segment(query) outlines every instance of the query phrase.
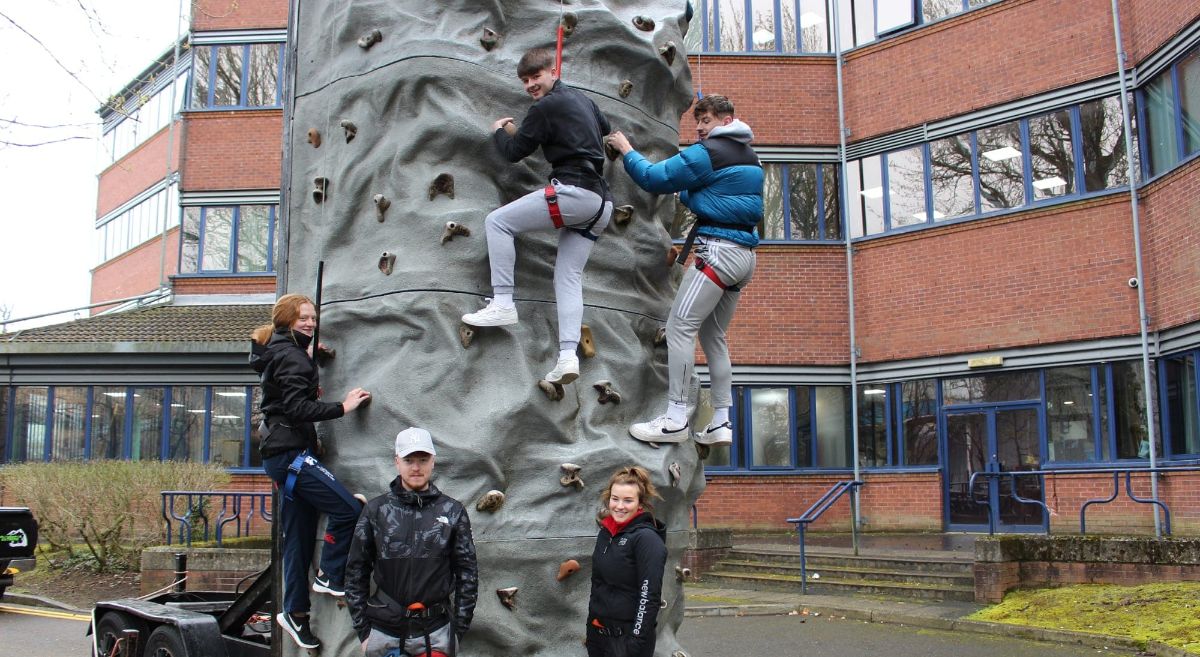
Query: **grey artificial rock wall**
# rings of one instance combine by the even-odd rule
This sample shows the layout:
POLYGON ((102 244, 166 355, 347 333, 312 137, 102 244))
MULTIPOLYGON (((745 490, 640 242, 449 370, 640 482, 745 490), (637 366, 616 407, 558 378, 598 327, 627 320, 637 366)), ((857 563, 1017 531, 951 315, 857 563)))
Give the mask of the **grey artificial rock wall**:
MULTIPOLYGON (((669 655, 680 647, 675 637, 683 612, 682 591, 673 571, 687 542, 690 507, 703 488, 702 468, 692 443, 655 449, 629 438, 626 426, 662 412, 666 385, 665 348, 652 345, 672 300, 674 273, 665 263, 673 202, 637 191, 617 162, 605 165, 617 205, 632 204, 635 218, 626 226, 611 225, 596 245, 584 277, 585 323, 594 331, 597 355, 581 362, 581 378, 555 403, 535 386, 558 356, 552 279, 556 234, 549 232, 518 237, 517 295, 520 325, 479 330, 468 349, 460 345, 460 316, 481 306, 490 289, 483 219, 490 210, 544 184, 548 168, 540 152, 517 165, 504 162, 490 144, 489 125, 500 116, 522 117, 530 102, 515 75, 516 62, 527 48, 553 45, 561 5, 550 0, 292 0, 291 81, 284 188, 286 257, 283 285, 287 291, 311 292, 319 259, 326 262, 321 340, 337 349, 337 359, 321 372, 327 399, 339 398, 353 385, 373 392, 370 408, 324 426, 333 469, 351 490, 378 495, 394 475, 390 443, 399 429, 417 425, 431 430, 439 449, 436 484, 471 510, 481 574, 480 599, 463 655, 581 655, 599 494, 611 471, 630 463, 651 470, 663 495, 656 514, 669 528, 670 561, 667 566, 657 654, 669 655), (504 491, 508 501, 495 513, 475 511, 474 504, 490 488, 504 491), (560 486, 560 463, 582 464, 583 489, 560 486), (624 398, 619 405, 599 403, 593 382, 610 379, 624 398), (440 173, 454 176, 454 194, 430 197, 429 186, 440 173), (561 561, 580 560, 583 570, 561 583, 554 578, 561 561), (467 226, 472 235, 440 242, 447 221, 467 226), (518 586, 515 609, 502 607, 495 589, 518 586), (379 193, 392 202, 381 222, 372 198, 379 193), (397 256, 390 276, 377 268, 384 251, 397 256), (314 179, 329 179, 322 203, 314 200, 314 179), (488 28, 499 36, 490 51, 480 42, 488 28), (367 49, 357 43, 375 29, 381 38, 367 49), (683 478, 672 487, 670 464, 678 463, 683 478), (349 141, 341 122, 358 128, 349 141)), ((683 47, 686 0, 652 2, 577 0, 562 5, 578 22, 565 44, 564 80, 591 96, 612 122, 654 161, 677 152, 679 118, 691 101, 691 84, 683 47), (658 51, 670 41, 682 50, 671 64, 658 51), (638 15, 655 21, 650 32, 634 25, 638 15), (619 93, 624 79, 633 83, 627 98, 619 93)), ((329 655, 359 655, 347 615, 324 596, 314 596, 314 628, 329 655)))

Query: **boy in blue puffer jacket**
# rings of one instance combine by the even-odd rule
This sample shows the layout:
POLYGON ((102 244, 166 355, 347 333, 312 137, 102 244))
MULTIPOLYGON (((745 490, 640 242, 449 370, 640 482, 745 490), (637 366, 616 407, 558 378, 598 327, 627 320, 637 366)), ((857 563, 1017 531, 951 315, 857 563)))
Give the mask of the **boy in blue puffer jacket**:
POLYGON ((734 315, 741 289, 750 281, 755 268, 756 226, 763 218, 763 172, 758 157, 750 146, 753 135, 749 126, 734 117, 734 104, 724 96, 710 95, 699 100, 693 109, 700 141, 661 163, 653 164, 632 148, 627 138, 619 131, 612 134, 608 142, 622 153, 625 170, 642 189, 657 194, 679 192, 679 198, 697 217, 678 261, 683 263, 695 242, 695 268, 688 268, 680 285, 666 327, 669 375, 667 412, 651 421, 631 425, 630 434, 638 440, 657 443, 685 442, 689 434, 685 391, 694 369, 694 346, 697 333, 709 365, 713 420, 694 437, 700 444, 727 445, 733 441, 730 419, 732 373, 725 333, 734 315))

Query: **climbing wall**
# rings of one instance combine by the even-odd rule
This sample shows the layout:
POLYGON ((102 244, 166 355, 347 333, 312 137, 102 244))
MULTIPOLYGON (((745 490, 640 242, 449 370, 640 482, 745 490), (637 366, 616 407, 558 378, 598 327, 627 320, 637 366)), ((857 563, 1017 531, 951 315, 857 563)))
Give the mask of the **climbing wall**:
MULTIPOLYGON (((497 117, 522 117, 531 102, 515 75, 517 59, 530 47, 553 47, 561 6, 552 0, 292 0, 294 62, 285 179, 286 290, 311 294, 319 259, 326 262, 320 340, 336 349, 336 357, 321 373, 327 399, 339 399, 354 385, 374 394, 368 409, 322 427, 333 469, 352 491, 378 496, 395 475, 390 449, 396 432, 412 425, 429 429, 439 449, 434 483, 466 504, 471 514, 481 576, 479 604, 462 655, 581 655, 600 491, 616 468, 638 463, 652 472, 663 496, 655 515, 667 524, 669 552, 657 655, 681 649, 674 635, 682 619, 683 599, 675 568, 687 543, 691 506, 705 484, 693 443, 655 448, 629 438, 627 426, 660 414, 666 397, 666 348, 654 343, 671 303, 678 268, 666 264, 674 200, 637 191, 617 161, 604 167, 620 212, 596 245, 584 277, 585 322, 593 336, 595 356, 581 359, 581 377, 555 401, 536 385, 558 358, 552 275, 557 235, 552 232, 519 236, 516 296, 520 325, 464 332, 460 316, 480 308, 491 291, 483 219, 493 209, 545 184, 549 168, 540 152, 515 165, 505 162, 492 147, 489 127, 497 117), (494 510, 477 510, 476 503, 493 489, 504 493, 504 503, 494 510), (562 561, 578 559, 581 571, 561 581, 555 579, 562 561), (563 463, 579 465, 581 486, 564 478, 563 463), (601 399, 599 381, 608 381, 621 400, 601 399), (496 590, 516 587, 512 608, 502 604, 496 590)), ((690 106, 691 86, 683 45, 686 0, 652 2, 578 0, 565 2, 564 81, 584 91, 642 152, 655 161, 677 152, 679 116, 690 106)), ((324 596, 314 596, 314 630, 325 644, 324 655, 360 655, 346 614, 324 596)))

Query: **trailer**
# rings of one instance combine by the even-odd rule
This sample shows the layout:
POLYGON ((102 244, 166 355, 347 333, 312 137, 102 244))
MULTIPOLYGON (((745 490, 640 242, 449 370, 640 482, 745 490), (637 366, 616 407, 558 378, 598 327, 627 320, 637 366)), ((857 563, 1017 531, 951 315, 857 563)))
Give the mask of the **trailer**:
POLYGON ((233 592, 191 591, 186 590, 186 556, 181 554, 176 557, 176 583, 172 590, 144 599, 124 599, 98 602, 93 610, 89 633, 93 639, 92 656, 99 657, 265 657, 273 654, 271 649, 273 609, 273 561, 266 569, 246 580, 248 585, 233 592))

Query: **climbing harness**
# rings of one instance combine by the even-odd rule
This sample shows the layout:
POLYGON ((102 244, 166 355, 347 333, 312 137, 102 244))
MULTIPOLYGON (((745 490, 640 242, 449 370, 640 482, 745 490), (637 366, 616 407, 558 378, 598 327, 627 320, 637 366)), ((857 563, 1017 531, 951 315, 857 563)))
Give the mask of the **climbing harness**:
POLYGON ((697 257, 695 260, 695 266, 700 272, 722 289, 727 291, 736 292, 740 291, 740 287, 725 284, 719 277, 715 269, 701 258, 697 257))
POLYGON ((577 233, 583 237, 595 242, 599 237, 591 231, 603 215, 606 204, 613 202, 606 180, 602 177, 598 178, 601 187, 600 200, 600 206, 594 215, 583 226, 566 226, 562 218, 561 210, 558 201, 558 196, 553 183, 547 184, 543 191, 552 223, 556 229, 566 229, 577 233))
POLYGON ((293 500, 293 492, 298 475, 308 460, 313 459, 306 448, 298 454, 288 466, 288 472, 284 488, 284 496, 285 500, 289 501, 293 500))
POLYGON ((294 497, 294 490, 298 476, 305 467, 316 468, 335 484, 328 487, 353 509, 361 509, 362 503, 351 495, 343 486, 337 485, 335 477, 314 457, 310 453, 306 448, 298 454, 288 466, 288 473, 284 485, 284 501, 291 501, 294 497))

